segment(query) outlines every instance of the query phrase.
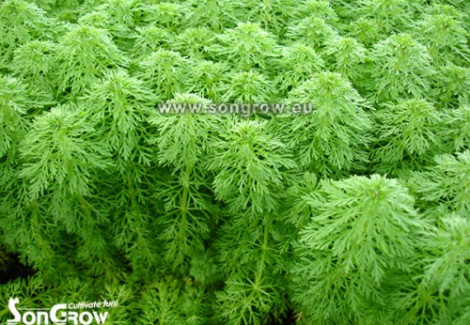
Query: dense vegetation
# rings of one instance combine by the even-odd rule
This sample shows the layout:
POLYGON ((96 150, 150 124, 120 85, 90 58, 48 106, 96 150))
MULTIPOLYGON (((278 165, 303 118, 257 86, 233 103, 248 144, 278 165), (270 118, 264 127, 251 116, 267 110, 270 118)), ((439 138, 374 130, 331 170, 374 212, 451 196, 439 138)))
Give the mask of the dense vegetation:
POLYGON ((466 0, 191 0, 187 1, 127 0, 0 0, 0 273, 0 322, 10 318, 7 299, 20 296, 23 307, 48 307, 60 302, 119 300, 119 307, 112 311, 107 324, 444 324, 470 324, 470 2, 466 0), (249 117, 230 114, 159 114, 157 104, 169 101, 184 103, 312 103, 313 111, 308 114, 255 114, 249 117))

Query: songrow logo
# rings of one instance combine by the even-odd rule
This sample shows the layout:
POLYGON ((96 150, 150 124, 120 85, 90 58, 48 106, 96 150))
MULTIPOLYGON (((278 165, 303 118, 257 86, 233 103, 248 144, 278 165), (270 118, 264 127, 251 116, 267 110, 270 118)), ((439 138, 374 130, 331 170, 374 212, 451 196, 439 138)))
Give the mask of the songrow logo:
POLYGON ((18 308, 17 306, 21 301, 17 298, 10 298, 8 307, 14 318, 7 320, 7 324, 10 325, 22 324, 29 325, 69 324, 80 325, 105 324, 109 311, 97 311, 97 309, 117 307, 118 303, 117 301, 108 301, 85 303, 85 302, 65 304, 56 304, 49 309, 47 308, 18 308))

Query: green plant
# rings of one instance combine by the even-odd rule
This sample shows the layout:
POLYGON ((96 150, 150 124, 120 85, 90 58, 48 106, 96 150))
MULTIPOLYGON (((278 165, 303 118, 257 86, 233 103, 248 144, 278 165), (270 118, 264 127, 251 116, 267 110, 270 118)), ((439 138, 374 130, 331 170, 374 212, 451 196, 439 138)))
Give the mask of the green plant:
POLYGON ((440 155, 435 157, 435 165, 427 171, 415 174, 413 182, 416 184, 416 190, 421 193, 421 199, 436 204, 442 205, 447 211, 457 213, 463 217, 467 216, 470 210, 470 202, 468 199, 470 194, 469 189, 470 176, 469 172, 470 164, 470 153, 467 149, 466 151, 459 153, 455 156, 451 155, 440 155))
POLYGON ((407 34, 400 34, 391 36, 385 40, 376 44, 371 54, 371 59, 375 63, 371 71, 371 75, 373 82, 369 81, 370 85, 375 91, 376 100, 395 100, 402 97, 415 97, 426 96, 430 90, 430 78, 436 73, 431 64, 431 59, 427 52, 426 48, 407 34))
POLYGON ((287 119, 280 123, 286 123, 288 128, 284 129, 297 134, 287 140, 297 153, 297 158, 302 166, 309 167, 323 175, 353 168, 360 168, 360 164, 368 160, 362 147, 370 141, 368 131, 371 127, 370 116, 366 113, 367 105, 364 100, 345 78, 338 73, 322 72, 316 74, 310 79, 291 91, 288 95, 293 103, 311 104, 314 108, 312 114, 305 114, 287 119))
POLYGON ((270 33, 262 29, 258 24, 252 23, 239 23, 235 29, 229 29, 220 35, 220 46, 214 46, 213 52, 227 59, 235 68, 243 70, 249 70, 255 67, 265 68, 276 50, 276 41, 274 36, 270 33))
POLYGON ((431 160, 434 155, 441 153, 442 147, 443 120, 442 116, 430 103, 420 99, 405 100, 397 104, 384 104, 384 107, 378 111, 376 115, 376 124, 378 148, 375 152, 374 160, 378 163, 376 168, 381 172, 394 174, 408 170, 414 170, 423 168, 426 164, 426 162, 431 160))
POLYGON ((453 324, 462 325, 470 323, 469 246, 470 183, 469 0, 260 0, 5 0, 0 2, 0 292, 0 322, 5 323, 15 315, 8 305, 19 298, 18 311, 28 318, 61 303, 118 301, 118 306, 110 309, 105 324, 231 325, 306 324, 401 324, 412 325, 453 324))
POLYGON ((126 61, 112 41, 108 33, 104 30, 84 25, 75 27, 61 38, 58 44, 55 59, 59 67, 56 71, 56 81, 60 91, 65 92, 69 92, 73 95, 78 95, 83 93, 85 89, 91 85, 93 81, 100 77, 104 76, 110 66, 116 68, 120 66, 125 65, 126 61))
POLYGON ((371 315, 369 321, 376 323, 386 321, 388 316, 380 312, 387 304, 387 291, 397 283, 390 283, 389 273, 407 272, 411 265, 411 258, 419 242, 417 235, 424 226, 413 207, 414 200, 405 187, 398 182, 373 174, 370 178, 355 176, 339 181, 325 181, 303 200, 313 208, 311 220, 300 232, 300 238, 297 250, 299 261, 292 267, 294 298, 302 307, 306 319, 320 323, 333 322, 342 324, 361 321, 369 313, 368 308, 374 308, 378 311, 371 315))

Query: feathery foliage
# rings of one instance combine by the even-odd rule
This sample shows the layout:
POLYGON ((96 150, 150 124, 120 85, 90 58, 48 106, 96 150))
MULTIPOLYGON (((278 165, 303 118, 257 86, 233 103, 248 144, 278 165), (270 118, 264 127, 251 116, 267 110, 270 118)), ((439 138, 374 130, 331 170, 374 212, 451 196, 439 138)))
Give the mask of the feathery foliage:
POLYGON ((230 325, 315 324, 458 324, 470 324, 470 2, 465 0, 165 0, 4 0, 0 2, 0 292, 0 323, 13 318, 8 299, 19 297, 19 308, 47 310, 55 304, 91 301, 119 301, 117 308, 110 308, 106 324, 230 325), (235 112, 236 104, 243 108, 272 107, 268 114, 262 110, 235 112))

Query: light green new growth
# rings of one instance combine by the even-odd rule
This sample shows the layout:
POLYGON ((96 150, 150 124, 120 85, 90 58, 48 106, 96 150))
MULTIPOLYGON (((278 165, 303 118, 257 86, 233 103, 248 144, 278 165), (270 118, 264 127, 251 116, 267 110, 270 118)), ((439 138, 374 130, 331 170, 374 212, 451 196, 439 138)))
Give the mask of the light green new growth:
POLYGON ((470 325, 470 0, 61 0, 2 0, 0 8, 0 324, 13 319, 8 299, 19 297, 18 310, 25 318, 17 324, 32 323, 28 317, 55 304, 118 300, 118 307, 109 309, 106 325, 279 325, 470 325))

